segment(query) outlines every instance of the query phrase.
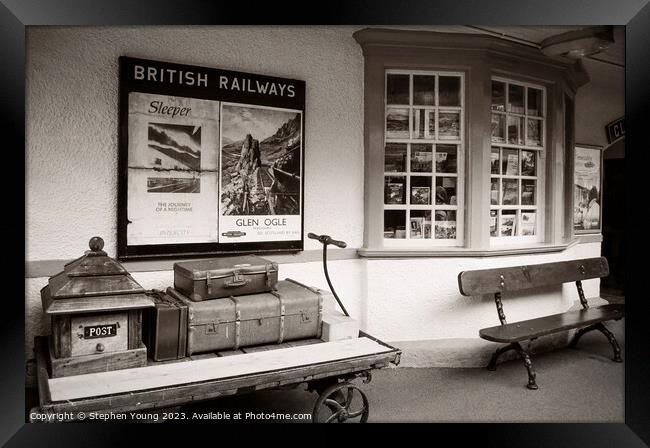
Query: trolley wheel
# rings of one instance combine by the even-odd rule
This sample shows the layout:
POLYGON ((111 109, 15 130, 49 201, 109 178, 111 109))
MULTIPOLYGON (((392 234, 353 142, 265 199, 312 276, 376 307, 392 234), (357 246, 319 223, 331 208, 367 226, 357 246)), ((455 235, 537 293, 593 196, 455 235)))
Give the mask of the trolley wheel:
POLYGON ((315 404, 312 414, 312 422, 317 423, 342 423, 350 419, 360 418, 359 423, 366 423, 369 413, 369 406, 367 396, 356 386, 346 381, 335 384, 325 389, 319 396, 315 404), (360 401, 354 399, 360 397, 360 401))

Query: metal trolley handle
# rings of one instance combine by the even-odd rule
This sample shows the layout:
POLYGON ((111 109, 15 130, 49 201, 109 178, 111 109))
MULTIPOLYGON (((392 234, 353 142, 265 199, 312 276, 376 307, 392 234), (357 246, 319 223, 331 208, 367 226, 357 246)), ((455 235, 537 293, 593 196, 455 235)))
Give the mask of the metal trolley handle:
POLYGON ((317 240, 323 244, 323 264, 325 276, 328 284, 331 291, 345 315, 349 317, 349 314, 343 305, 341 301, 335 291, 333 287, 328 273, 327 264, 327 246, 330 244, 334 245, 340 248, 344 248, 348 246, 345 242, 332 239, 329 235, 317 235, 310 232, 307 236, 311 239, 317 240))

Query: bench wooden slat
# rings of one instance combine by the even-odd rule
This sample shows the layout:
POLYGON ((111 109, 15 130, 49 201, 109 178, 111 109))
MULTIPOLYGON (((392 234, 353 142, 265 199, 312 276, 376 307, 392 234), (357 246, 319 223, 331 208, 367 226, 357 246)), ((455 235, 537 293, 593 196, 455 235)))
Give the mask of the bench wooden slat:
POLYGON ((466 271, 461 272, 458 277, 460 293, 467 296, 519 290, 595 278, 604 277, 609 274, 608 262, 604 256, 586 259, 522 266, 466 271), (501 282, 501 276, 503 276, 503 286, 501 282))
POLYGON ((609 304, 597 307, 572 311, 548 316, 481 329, 479 333, 481 338, 495 342, 511 343, 585 326, 605 321, 624 317, 625 309, 624 304, 609 304))

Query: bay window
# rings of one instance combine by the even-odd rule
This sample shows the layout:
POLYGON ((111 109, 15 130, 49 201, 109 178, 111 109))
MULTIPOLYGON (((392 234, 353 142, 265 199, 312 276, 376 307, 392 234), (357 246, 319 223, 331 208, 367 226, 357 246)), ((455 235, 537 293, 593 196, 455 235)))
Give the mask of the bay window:
POLYGON ((364 245, 358 253, 365 257, 456 256, 478 256, 562 250, 575 241, 571 222, 572 198, 571 191, 573 140, 572 116, 575 92, 589 80, 580 63, 548 58, 536 48, 483 35, 387 29, 364 29, 354 34, 364 53, 364 174, 365 206, 364 245))

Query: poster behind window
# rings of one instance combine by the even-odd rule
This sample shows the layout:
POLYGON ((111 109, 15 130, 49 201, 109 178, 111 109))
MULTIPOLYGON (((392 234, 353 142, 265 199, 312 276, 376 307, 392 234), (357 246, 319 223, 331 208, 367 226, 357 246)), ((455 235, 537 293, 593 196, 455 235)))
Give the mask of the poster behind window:
POLYGON ((602 149, 599 147, 594 147, 580 146, 576 145, 575 149, 574 170, 574 203, 573 224, 575 233, 600 233, 602 226, 601 216, 602 194, 602 149))

